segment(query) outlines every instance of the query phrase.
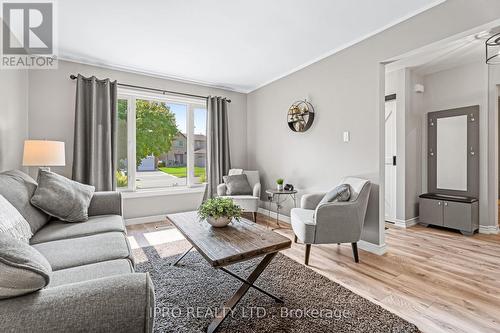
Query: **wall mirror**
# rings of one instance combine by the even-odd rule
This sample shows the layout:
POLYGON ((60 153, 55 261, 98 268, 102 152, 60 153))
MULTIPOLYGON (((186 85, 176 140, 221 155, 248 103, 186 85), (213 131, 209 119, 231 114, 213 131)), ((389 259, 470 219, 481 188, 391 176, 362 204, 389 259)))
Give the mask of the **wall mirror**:
POLYGON ((479 105, 428 113, 428 191, 432 193, 448 195, 465 196, 477 198, 479 193, 479 105))
POLYGON ((436 149, 436 180, 438 189, 462 191, 467 191, 467 115, 451 117, 438 118, 436 124, 437 128, 436 149))

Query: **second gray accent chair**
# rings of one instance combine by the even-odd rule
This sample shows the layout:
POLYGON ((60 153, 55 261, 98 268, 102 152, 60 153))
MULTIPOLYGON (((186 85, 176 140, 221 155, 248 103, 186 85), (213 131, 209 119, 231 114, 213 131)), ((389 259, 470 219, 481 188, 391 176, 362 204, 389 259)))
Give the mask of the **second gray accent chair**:
POLYGON ((230 169, 228 175, 232 175, 242 173, 246 175, 251 188, 252 188, 252 194, 246 195, 236 195, 232 196, 227 194, 227 188, 225 184, 219 184, 217 187, 217 195, 221 197, 225 197, 230 198, 246 212, 251 212, 253 215, 254 222, 256 221, 257 211, 258 211, 261 192, 261 186, 259 173, 258 171, 254 171, 235 169, 230 169))
POLYGON ((291 210, 291 223, 295 236, 295 241, 300 240, 306 244, 305 255, 305 264, 308 265, 311 248, 311 244, 316 244, 351 243, 355 262, 359 262, 357 247, 357 243, 360 239, 364 223, 367 208, 371 185, 369 181, 364 179, 353 177, 346 177, 339 184, 350 184, 351 194, 349 201, 343 202, 333 202, 319 203, 327 192, 306 194, 301 198, 301 208, 295 208, 291 210))

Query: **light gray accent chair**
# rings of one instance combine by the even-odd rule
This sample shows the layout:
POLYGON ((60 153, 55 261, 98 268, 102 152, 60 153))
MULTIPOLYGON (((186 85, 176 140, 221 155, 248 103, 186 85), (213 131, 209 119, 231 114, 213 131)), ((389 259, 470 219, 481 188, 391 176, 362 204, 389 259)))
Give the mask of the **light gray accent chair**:
MULTIPOLYGON (((153 285, 148 273, 136 273, 130 245, 127 238, 122 212, 122 201, 121 194, 117 192, 94 192, 88 211, 89 221, 68 223, 53 219, 41 227, 30 240, 30 245, 46 258, 52 269, 49 283, 45 288, 29 294, 0 300, 0 332, 153 332, 155 298, 153 285)), ((29 201, 29 196, 16 195, 12 189, 1 188, 0 192, 9 191, 12 197, 29 201)), ((23 203, 17 202, 17 206, 23 207, 23 203)))
POLYGON ((234 202, 242 208, 244 212, 249 212, 253 213, 254 222, 256 221, 257 213, 259 206, 260 197, 261 193, 261 186, 259 172, 257 171, 253 171, 237 169, 230 169, 228 175, 233 175, 242 173, 246 175, 251 188, 252 188, 252 195, 235 195, 233 196, 227 195, 227 188, 225 184, 219 184, 217 187, 217 195, 221 197, 231 198, 234 202))
POLYGON ((291 223, 295 236, 295 242, 299 239, 306 245, 305 252, 305 264, 309 265, 309 258, 312 244, 351 243, 355 262, 359 262, 357 247, 357 243, 360 239, 364 223, 367 208, 371 185, 369 181, 364 179, 353 177, 346 177, 339 184, 350 184, 351 196, 349 201, 341 202, 333 202, 319 203, 327 192, 319 193, 313 193, 302 196, 301 203, 301 208, 295 208, 291 210, 291 223))

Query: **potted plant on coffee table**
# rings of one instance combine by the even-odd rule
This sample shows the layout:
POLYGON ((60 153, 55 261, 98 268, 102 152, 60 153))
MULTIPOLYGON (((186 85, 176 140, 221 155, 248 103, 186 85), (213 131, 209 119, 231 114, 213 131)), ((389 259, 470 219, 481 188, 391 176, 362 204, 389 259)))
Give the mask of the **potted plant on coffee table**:
POLYGON ((242 211, 241 207, 235 204, 231 198, 225 198, 217 197, 210 199, 206 200, 200 207, 198 211, 198 216, 202 219, 206 220, 210 224, 215 227, 224 227, 228 225, 233 219, 239 220, 241 217, 242 211))

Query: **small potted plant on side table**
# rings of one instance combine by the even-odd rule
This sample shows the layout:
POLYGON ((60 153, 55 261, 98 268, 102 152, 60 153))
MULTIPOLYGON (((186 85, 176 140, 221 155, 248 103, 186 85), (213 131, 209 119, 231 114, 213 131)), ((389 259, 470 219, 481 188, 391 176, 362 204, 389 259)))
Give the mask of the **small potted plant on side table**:
POLYGON ((239 221, 242 213, 241 207, 235 204, 232 199, 228 198, 223 198, 218 197, 206 200, 200 207, 198 211, 198 215, 201 219, 205 219, 208 223, 214 227, 224 227, 231 223, 232 219, 235 219, 239 221))
POLYGON ((277 186, 277 190, 279 191, 283 191, 284 187, 284 179, 280 178, 276 180, 277 186))

